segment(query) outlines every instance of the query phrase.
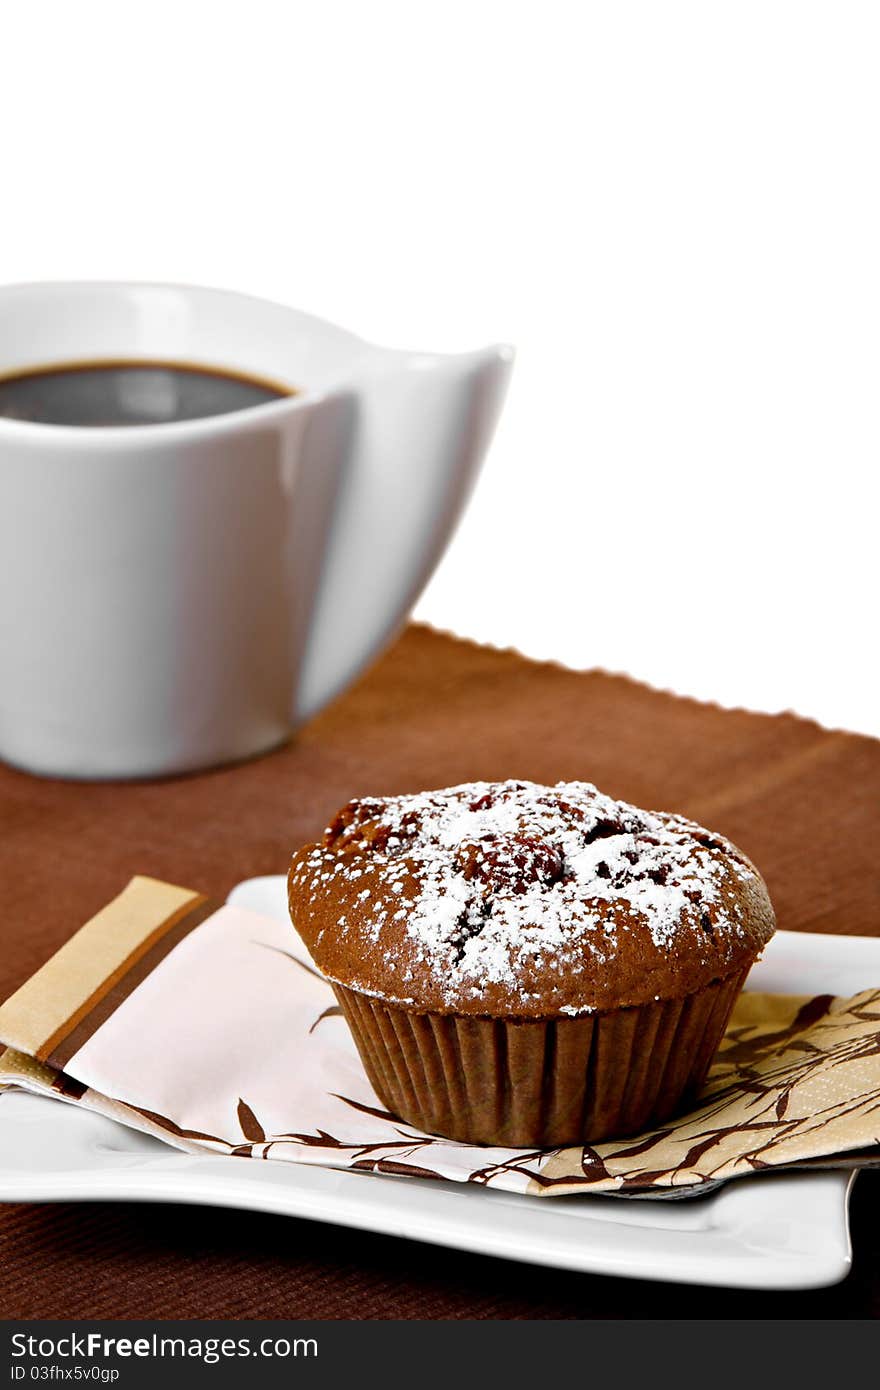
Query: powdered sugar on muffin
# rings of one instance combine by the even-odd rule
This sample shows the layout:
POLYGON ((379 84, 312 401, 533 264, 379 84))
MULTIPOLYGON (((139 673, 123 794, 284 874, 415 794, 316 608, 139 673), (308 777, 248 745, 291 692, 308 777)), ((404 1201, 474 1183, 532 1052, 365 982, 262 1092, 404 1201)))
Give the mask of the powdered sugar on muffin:
POLYGON ((773 930, 773 916, 762 880, 748 860, 730 842, 679 816, 642 810, 603 794, 588 782, 569 782, 550 787, 523 781, 476 782, 416 795, 351 801, 335 818, 320 843, 296 856, 290 875, 292 917, 320 965, 333 979, 404 1005, 480 1012, 502 1008, 525 1017, 552 1011, 570 1015, 641 1002, 698 987, 735 969, 744 956, 754 955, 773 930))

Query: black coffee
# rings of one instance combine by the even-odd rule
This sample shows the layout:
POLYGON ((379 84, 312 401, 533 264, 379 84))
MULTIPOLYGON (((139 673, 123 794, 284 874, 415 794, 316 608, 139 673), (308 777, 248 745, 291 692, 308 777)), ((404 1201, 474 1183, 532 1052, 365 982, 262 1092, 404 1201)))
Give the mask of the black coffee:
POLYGON ((0 417, 47 424, 82 426, 138 426, 188 420, 230 413, 295 394, 292 388, 224 369, 160 361, 119 361, 74 362, 30 369, 0 377, 0 417))

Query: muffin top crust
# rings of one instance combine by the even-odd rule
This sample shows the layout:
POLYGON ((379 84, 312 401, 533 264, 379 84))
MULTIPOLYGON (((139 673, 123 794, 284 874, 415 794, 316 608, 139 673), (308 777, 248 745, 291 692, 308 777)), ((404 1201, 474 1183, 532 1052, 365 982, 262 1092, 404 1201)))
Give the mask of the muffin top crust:
POLYGON ((515 780, 473 783, 407 796, 365 798, 349 802, 332 820, 319 844, 307 845, 293 857, 289 875, 290 917, 321 971, 333 981, 413 1010, 522 1019, 587 1013, 681 997, 746 967, 772 935, 775 923, 766 887, 751 862, 730 842, 677 815, 642 810, 604 795, 588 782, 560 783, 553 787, 515 780))

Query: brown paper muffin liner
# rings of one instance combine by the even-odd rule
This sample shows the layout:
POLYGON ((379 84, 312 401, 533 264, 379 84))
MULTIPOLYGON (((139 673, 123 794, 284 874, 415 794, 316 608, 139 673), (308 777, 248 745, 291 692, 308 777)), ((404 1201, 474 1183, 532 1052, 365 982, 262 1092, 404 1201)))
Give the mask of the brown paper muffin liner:
POLYGON ((589 1015, 521 1021, 415 1012, 339 985, 333 986, 370 1080, 382 1103, 401 1119, 419 1129, 461 1142, 504 1147, 551 1148, 630 1136, 660 1124, 696 1100, 747 974, 748 968, 685 997, 589 1015))

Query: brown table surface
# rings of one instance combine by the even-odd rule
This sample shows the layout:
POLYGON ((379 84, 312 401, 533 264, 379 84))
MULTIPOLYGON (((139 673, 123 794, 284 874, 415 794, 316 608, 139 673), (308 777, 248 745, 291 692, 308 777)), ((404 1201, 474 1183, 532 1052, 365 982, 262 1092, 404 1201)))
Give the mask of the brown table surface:
MULTIPOLYGON (((725 710, 668 695, 602 672, 574 673, 412 627, 365 679, 286 748, 248 764, 175 780, 122 784, 81 784, 42 780, 0 767, 0 873, 4 908, 0 939, 0 997, 12 991, 136 872, 152 875, 222 896, 243 877, 284 871, 290 849, 318 832, 334 809, 354 794, 410 791, 478 778, 586 779, 639 805, 679 811, 729 835, 757 862, 768 882, 780 925, 788 930, 880 934, 880 741, 823 729, 806 720, 725 710)), ((852 1203, 854 1270, 844 1283, 828 1290, 777 1294, 693 1289, 545 1270, 299 1220, 174 1206, 105 1205, 7 1206, 0 1209, 0 1317, 578 1318, 599 1316, 862 1317, 880 1314, 880 1176, 861 1174, 852 1203)))

